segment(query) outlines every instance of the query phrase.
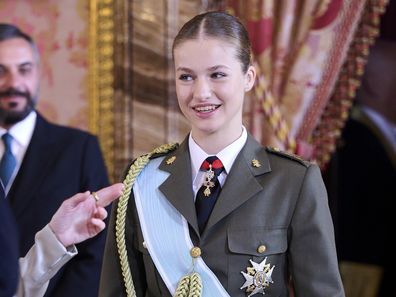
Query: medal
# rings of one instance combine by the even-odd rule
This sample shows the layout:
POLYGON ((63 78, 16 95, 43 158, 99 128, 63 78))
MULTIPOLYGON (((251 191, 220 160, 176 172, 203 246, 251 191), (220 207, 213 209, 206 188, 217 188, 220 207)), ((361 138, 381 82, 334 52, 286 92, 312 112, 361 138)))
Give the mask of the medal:
POLYGON ((212 182, 212 178, 213 179, 215 175, 213 169, 212 171, 212 166, 213 165, 209 164, 209 170, 205 172, 205 180, 203 184, 206 187, 204 191, 204 195, 207 197, 211 194, 211 190, 209 190, 215 186, 215 184, 216 183, 212 182))
POLYGON ((246 272, 240 271, 245 278, 245 282, 240 289, 246 289, 245 293, 249 293, 248 297, 252 296, 256 294, 260 293, 264 295, 265 294, 264 290, 269 287, 270 283, 273 283, 272 277, 272 273, 275 266, 270 267, 270 263, 266 263, 267 257, 262 262, 258 264, 251 260, 249 260, 253 267, 247 267, 246 272))

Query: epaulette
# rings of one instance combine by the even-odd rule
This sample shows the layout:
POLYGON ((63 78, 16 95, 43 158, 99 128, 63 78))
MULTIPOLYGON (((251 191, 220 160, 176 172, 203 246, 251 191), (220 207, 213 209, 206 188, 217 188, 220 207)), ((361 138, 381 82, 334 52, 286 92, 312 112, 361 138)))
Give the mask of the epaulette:
POLYGON ((156 148, 150 153, 149 152, 150 159, 158 158, 159 157, 164 156, 175 150, 179 147, 179 144, 177 143, 166 143, 168 144, 164 144, 156 148))
POLYGON ((276 155, 287 158, 291 160, 296 161, 305 166, 306 167, 308 167, 310 163, 299 156, 285 151, 280 150, 280 149, 275 147, 271 147, 267 146, 266 149, 267 152, 276 154, 276 155))
POLYGON ((146 156, 147 157, 151 160, 168 154, 173 151, 179 147, 179 143, 167 143, 169 144, 164 144, 158 147, 157 147, 149 153, 145 154, 142 155, 137 158, 133 159, 128 165, 123 173, 122 177, 125 178, 128 173, 130 168, 136 161, 138 159, 146 156))

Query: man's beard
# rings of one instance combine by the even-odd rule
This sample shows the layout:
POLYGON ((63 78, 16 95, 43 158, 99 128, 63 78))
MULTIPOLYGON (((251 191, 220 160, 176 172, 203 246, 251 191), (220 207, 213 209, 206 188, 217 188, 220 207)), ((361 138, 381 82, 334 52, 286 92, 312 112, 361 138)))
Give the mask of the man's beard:
MULTIPOLYGON (((24 92, 17 90, 13 88, 9 88, 9 89, 0 93, 0 100, 4 97, 9 97, 16 96, 25 97, 27 101, 25 108, 21 111, 17 111, 7 110, 0 107, 0 123, 8 126, 19 122, 26 118, 26 117, 35 107, 35 101, 29 92, 24 92)), ((8 104, 10 104, 12 108, 12 102, 8 104)))

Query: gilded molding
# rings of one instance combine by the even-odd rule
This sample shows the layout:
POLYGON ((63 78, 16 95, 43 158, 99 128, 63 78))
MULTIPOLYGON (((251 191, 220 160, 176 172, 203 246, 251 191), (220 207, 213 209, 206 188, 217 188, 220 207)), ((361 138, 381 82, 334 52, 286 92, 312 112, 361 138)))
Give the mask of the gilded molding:
POLYGON ((92 133, 98 136, 102 151, 104 156, 110 179, 114 181, 114 84, 114 55, 114 15, 113 0, 90 0, 89 5, 89 128, 92 133))

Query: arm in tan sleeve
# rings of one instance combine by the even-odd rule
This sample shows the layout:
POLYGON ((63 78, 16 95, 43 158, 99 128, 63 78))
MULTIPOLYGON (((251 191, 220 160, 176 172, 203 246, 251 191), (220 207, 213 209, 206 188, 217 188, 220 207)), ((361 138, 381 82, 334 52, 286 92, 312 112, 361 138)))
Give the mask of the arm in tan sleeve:
POLYGON ((66 248, 60 243, 48 225, 35 235, 35 243, 26 255, 25 257, 19 259, 20 272, 20 276, 17 293, 16 297, 36 297, 43 296, 48 286, 49 281, 59 270, 66 263, 77 254, 77 248, 73 245, 67 248, 66 248))

